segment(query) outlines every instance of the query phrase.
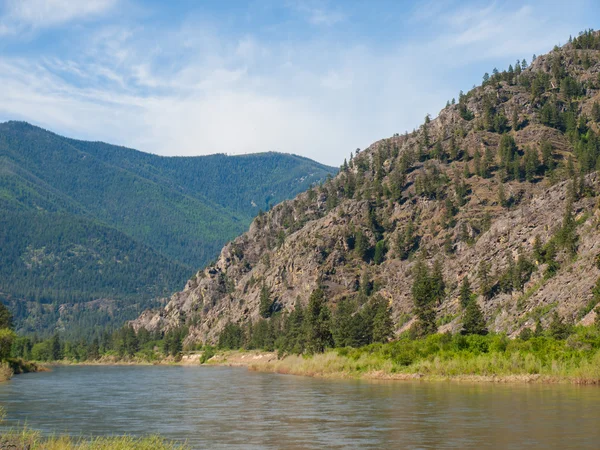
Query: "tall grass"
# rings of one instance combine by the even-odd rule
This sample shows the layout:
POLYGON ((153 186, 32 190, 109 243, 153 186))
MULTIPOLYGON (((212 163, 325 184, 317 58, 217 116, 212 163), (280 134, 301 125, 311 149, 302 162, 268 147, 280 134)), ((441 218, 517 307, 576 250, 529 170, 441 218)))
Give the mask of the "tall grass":
POLYGON ((511 340, 501 334, 485 336, 435 335, 423 340, 402 339, 388 344, 375 344, 358 349, 343 348, 312 356, 288 356, 276 361, 251 363, 250 369, 302 375, 329 377, 351 377, 459 379, 463 378, 500 381, 519 380, 600 384, 600 332, 593 328, 580 327, 565 341, 541 336, 525 340, 517 339, 511 340))
MULTIPOLYGON (((14 429, 0 433, 0 449, 53 450, 188 450, 189 446, 168 441, 158 436, 152 436, 137 438, 128 436, 83 438, 75 438, 68 436, 55 436, 45 437, 39 432, 26 427, 21 429, 14 429)), ((0 406, 0 424, 4 421, 6 411, 0 406)))
POLYGON ((157 436, 153 436, 138 438, 125 436, 121 437, 98 437, 87 440, 83 438, 73 438, 66 436, 43 437, 37 432, 25 429, 24 430, 5 433, 0 438, 0 448, 12 448, 36 450, 147 450, 178 450, 188 449, 189 447, 182 445, 173 443, 157 436))

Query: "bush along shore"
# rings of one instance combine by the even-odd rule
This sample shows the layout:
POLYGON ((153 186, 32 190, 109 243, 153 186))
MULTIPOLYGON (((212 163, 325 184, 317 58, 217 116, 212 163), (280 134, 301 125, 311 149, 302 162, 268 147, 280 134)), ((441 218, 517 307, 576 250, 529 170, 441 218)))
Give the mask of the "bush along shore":
POLYGON ((373 344, 359 348, 338 348, 311 355, 288 355, 279 358, 277 353, 262 353, 247 351, 222 351, 209 362, 215 364, 246 366, 252 370, 330 378, 352 378, 402 380, 457 380, 499 382, 532 382, 592 384, 600 384, 600 336, 596 330, 581 328, 565 340, 557 340, 551 337, 539 336, 528 339, 508 339, 505 335, 469 336, 442 334, 433 335, 421 340, 402 339, 388 344, 373 344))

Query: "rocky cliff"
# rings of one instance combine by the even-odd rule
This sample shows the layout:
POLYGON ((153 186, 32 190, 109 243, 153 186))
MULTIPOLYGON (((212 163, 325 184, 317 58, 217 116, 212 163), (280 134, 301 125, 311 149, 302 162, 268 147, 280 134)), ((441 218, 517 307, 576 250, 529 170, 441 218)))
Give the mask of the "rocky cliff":
POLYGON ((189 326, 188 342, 214 342, 227 322, 243 323, 259 320, 260 290, 268 289, 273 310, 291 310, 297 301, 306 303, 312 291, 321 286, 333 311, 341 298, 380 295, 390 301, 398 333, 413 323, 412 269, 417 260, 441 264, 446 285, 444 299, 437 307, 438 331, 457 330, 460 326, 459 287, 466 276, 477 295, 490 329, 516 333, 540 320, 545 324, 554 310, 573 322, 589 322, 595 317, 593 288, 600 274, 595 258, 600 251, 598 197, 600 182, 595 171, 600 149, 600 36, 591 31, 546 55, 538 57, 529 65, 523 61, 484 78, 484 84, 448 103, 435 119, 427 119, 419 129, 373 143, 369 148, 351 155, 337 176, 256 218, 247 232, 224 247, 216 263, 197 273, 181 292, 174 294, 164 309, 147 311, 131 324, 137 329, 166 330, 185 324, 189 326))

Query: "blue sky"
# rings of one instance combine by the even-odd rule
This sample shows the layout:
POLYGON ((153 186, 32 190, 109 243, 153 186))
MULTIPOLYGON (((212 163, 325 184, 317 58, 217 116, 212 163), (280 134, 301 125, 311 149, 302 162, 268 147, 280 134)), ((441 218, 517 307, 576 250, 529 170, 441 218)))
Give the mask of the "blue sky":
POLYGON ((545 52, 585 28, 596 28, 600 13, 600 3, 590 0, 469 2, 448 0, 424 2, 376 0, 368 1, 256 0, 252 1, 72 0, 0 0, 0 120, 25 120, 71 137, 111 142, 162 155, 195 155, 219 152, 234 154, 274 150, 299 154, 337 166, 355 147, 363 148, 378 139, 416 128, 428 112, 435 116, 450 98, 480 82, 483 73, 545 52))

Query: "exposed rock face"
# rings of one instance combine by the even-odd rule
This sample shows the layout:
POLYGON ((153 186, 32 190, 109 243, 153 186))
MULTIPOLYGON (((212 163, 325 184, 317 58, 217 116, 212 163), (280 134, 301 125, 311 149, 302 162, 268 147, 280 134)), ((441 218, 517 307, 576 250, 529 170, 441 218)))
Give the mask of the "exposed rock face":
POLYGON ((439 331, 457 331, 461 325, 458 290, 465 275, 476 293, 481 291, 481 267, 489 263, 489 279, 496 288, 491 295, 478 298, 491 329, 515 333, 534 324, 538 317, 545 323, 553 310, 576 322, 590 323, 596 313, 583 309, 592 297, 592 289, 600 273, 594 261, 600 250, 598 235, 600 213, 596 207, 600 183, 596 172, 588 175, 574 187, 568 161, 571 157, 577 174, 580 163, 575 147, 578 141, 559 127, 550 127, 541 116, 543 104, 559 101, 562 113, 570 103, 577 116, 585 115, 585 128, 598 132, 598 124, 592 119, 593 103, 599 99, 600 52, 593 50, 575 50, 571 44, 538 59, 511 82, 497 79, 471 91, 460 103, 446 107, 438 116, 413 133, 378 141, 352 159, 349 167, 328 183, 280 204, 264 215, 256 218, 247 232, 224 247, 216 263, 189 280, 184 290, 173 295, 164 309, 144 312, 132 326, 164 330, 186 324, 190 327, 188 342, 214 342, 227 322, 243 323, 259 320, 260 288, 267 286, 277 307, 290 310, 298 300, 306 303, 313 289, 324 288, 332 310, 341 298, 357 296, 361 286, 368 280, 376 293, 391 301, 398 333, 411 325, 413 306, 411 294, 413 264, 419 257, 427 261, 442 260, 447 296, 438 307, 439 331), (543 142, 551 143, 557 168, 551 172, 539 166, 533 179, 503 175, 499 150, 502 133, 489 130, 490 103, 495 117, 506 116, 502 131, 513 137, 521 158, 521 170, 525 170, 523 154, 527 148, 535 150, 541 161, 543 142), (578 246, 574 257, 558 247, 556 259, 561 265, 554 276, 545 276, 546 264, 533 258, 536 235, 542 244, 549 242, 562 226, 565 212, 573 197, 572 212, 577 224, 578 246), (526 256, 536 267, 522 287, 507 293, 498 288, 502 274, 521 257, 526 256), (574 99, 557 89, 552 68, 557 58, 565 74, 582 85, 583 93, 574 99), (406 259, 399 246, 410 220, 414 223, 417 251, 406 259), (490 176, 473 175, 478 159, 484 160, 489 152, 490 176), (383 241, 388 249, 384 260, 377 265, 372 258, 377 241, 383 241), (542 93, 533 94, 531 86, 544 74, 550 79, 542 93), (365 255, 357 251, 359 235, 366 237, 368 250, 365 255), (463 104, 474 117, 464 119, 463 104), (447 156, 437 158, 433 155, 441 149, 447 156), (587 69, 581 64, 584 57, 591 61, 587 69), (501 188, 508 204, 502 205, 501 188), (511 117, 519 123, 515 130, 511 117))

